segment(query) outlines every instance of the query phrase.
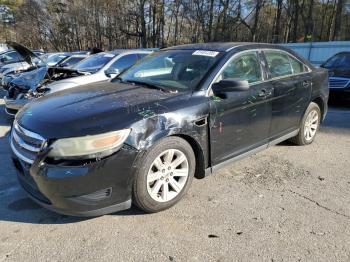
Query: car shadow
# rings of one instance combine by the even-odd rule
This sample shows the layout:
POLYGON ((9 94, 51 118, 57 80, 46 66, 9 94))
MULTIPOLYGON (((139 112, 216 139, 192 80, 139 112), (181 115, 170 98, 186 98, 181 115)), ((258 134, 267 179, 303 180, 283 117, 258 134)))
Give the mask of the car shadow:
POLYGON ((337 94, 330 94, 328 104, 329 108, 340 109, 349 110, 350 108, 350 93, 348 94, 341 94, 343 95, 337 94))
POLYGON ((346 129, 350 129, 350 96, 332 96, 331 94, 328 104, 328 112, 325 120, 322 125, 322 126, 326 128, 326 131, 338 131, 342 132, 346 129))

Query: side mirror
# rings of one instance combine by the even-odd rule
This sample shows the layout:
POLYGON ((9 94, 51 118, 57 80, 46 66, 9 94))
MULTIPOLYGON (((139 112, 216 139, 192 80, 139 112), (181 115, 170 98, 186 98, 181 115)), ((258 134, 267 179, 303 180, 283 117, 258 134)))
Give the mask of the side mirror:
POLYGON ((246 80, 226 79, 224 79, 212 85, 212 90, 215 95, 219 96, 226 95, 226 93, 235 92, 239 92, 248 91, 249 89, 249 82, 246 80))
POLYGON ((106 76, 110 78, 113 78, 120 74, 120 73, 119 69, 113 68, 108 68, 108 69, 104 71, 106 76))

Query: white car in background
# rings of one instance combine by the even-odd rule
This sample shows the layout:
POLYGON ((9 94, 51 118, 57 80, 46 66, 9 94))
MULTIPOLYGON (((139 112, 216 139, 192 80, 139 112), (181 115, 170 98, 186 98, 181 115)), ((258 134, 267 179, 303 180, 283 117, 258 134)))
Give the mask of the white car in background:
POLYGON ((144 57, 149 54, 153 52, 153 50, 137 49, 121 49, 108 52, 103 52, 93 55, 77 64, 74 69, 81 73, 84 73, 84 75, 53 82, 45 86, 46 93, 51 93, 75 87, 81 85, 93 83, 102 81, 107 80, 113 78, 125 70, 132 66, 144 57))

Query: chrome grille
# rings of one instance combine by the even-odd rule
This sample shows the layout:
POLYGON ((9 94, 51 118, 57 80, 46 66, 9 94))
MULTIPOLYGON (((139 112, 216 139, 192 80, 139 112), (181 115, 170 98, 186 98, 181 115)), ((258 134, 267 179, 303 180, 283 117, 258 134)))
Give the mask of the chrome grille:
POLYGON ((350 82, 350 79, 346 78, 336 77, 331 77, 330 76, 329 81, 330 88, 344 88, 348 86, 350 82))
POLYGON ((29 131, 18 125, 19 124, 15 121, 12 129, 11 136, 11 146, 12 150, 17 157, 27 163, 32 164, 45 141, 45 139, 39 135, 30 131, 29 131))

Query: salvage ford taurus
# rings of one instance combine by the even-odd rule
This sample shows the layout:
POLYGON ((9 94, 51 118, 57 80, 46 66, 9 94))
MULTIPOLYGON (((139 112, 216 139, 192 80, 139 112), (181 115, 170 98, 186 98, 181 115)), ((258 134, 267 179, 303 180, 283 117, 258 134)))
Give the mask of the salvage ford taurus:
POLYGON ((172 47, 153 54, 140 63, 134 66, 110 82, 88 85, 55 93, 31 103, 17 114, 11 133, 11 145, 20 183, 33 199, 42 206, 60 213, 79 216, 95 216, 129 208, 132 202, 147 212, 157 212, 173 206, 186 194, 194 177, 204 177, 224 165, 287 139, 299 145, 312 144, 320 124, 327 112, 328 86, 328 75, 324 69, 316 68, 292 52, 274 45, 258 44, 213 43, 172 47))

